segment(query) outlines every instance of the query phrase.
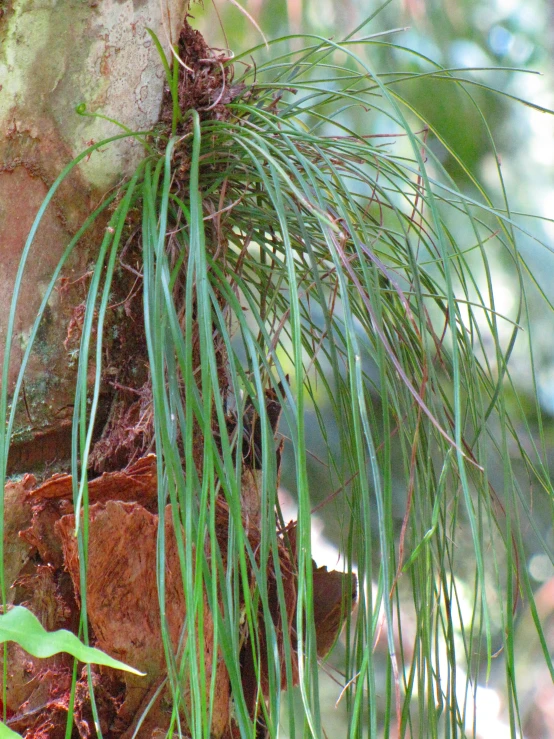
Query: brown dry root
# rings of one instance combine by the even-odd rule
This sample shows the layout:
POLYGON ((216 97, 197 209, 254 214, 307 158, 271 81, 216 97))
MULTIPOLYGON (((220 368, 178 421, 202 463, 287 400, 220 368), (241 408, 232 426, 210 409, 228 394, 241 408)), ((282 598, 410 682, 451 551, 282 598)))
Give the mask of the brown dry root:
MULTIPOLYGON (((93 668, 94 693, 104 737, 130 737, 157 692, 137 735, 146 738, 168 729, 171 712, 171 695, 167 686, 156 579, 156 552, 159 515, 156 510, 156 458, 150 454, 120 472, 107 473, 90 482, 89 536, 87 584, 87 609, 93 643, 109 654, 147 673, 144 678, 104 668, 93 668)), ((11 590, 13 603, 24 603, 36 614, 47 629, 68 628, 77 633, 80 597, 79 563, 69 475, 55 475, 38 487, 32 476, 6 486, 6 572, 14 584, 11 590)), ((9 726, 31 739, 64 737, 70 692, 72 659, 64 654, 38 661, 12 643, 8 651, 7 709, 9 726)), ((352 605, 356 587, 354 576, 314 568, 314 601, 318 654, 327 654, 344 621, 345 601, 352 605)), ((284 619, 279 608, 275 572, 268 572, 270 610, 281 651, 283 675, 285 634, 295 646, 296 574, 294 524, 280 537, 279 558, 287 614, 284 619)), ((215 697, 211 730, 213 738, 230 739, 238 735, 233 720, 228 673, 221 655, 213 656, 213 618, 205 596, 202 613, 206 678, 208 683, 215 669, 215 697)), ((166 566, 166 615, 168 632, 176 656, 186 612, 176 538, 170 507, 165 510, 166 566)), ((75 700, 73 737, 87 737, 95 735, 85 671, 78 680, 75 700)), ((254 717, 257 701, 257 682, 252 662, 252 645, 246 640, 242 651, 241 665, 245 697, 254 717)), ((225 501, 217 500, 215 513, 217 537, 225 566, 229 512, 225 501)), ((261 688, 266 698, 269 690, 263 614, 260 609, 258 628, 261 656, 261 688)), ((250 525, 249 538, 253 551, 259 550, 260 532, 250 525)), ((190 687, 185 679, 182 689, 185 699, 190 687)), ((297 680, 296 665, 292 665, 293 682, 297 680)))
MULTIPOLYGON (((202 119, 214 119, 219 120, 229 118, 229 111, 226 106, 240 96, 250 94, 244 84, 233 84, 233 65, 226 64, 230 58, 227 51, 210 48, 200 33, 191 27, 186 19, 178 43, 178 52, 181 63, 178 96, 180 110, 185 112, 192 109, 197 110, 202 119)), ((171 97, 167 93, 162 108, 161 120, 171 127, 173 112, 171 97)))

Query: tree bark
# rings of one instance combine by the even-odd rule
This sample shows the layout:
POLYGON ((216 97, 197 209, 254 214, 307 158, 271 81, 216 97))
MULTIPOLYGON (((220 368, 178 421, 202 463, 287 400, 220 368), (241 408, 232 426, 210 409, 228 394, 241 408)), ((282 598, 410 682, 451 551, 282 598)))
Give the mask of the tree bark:
MULTIPOLYGON (((158 121, 165 81, 163 65, 148 28, 156 34, 167 57, 171 54, 170 45, 177 41, 189 0, 66 0, 46 5, 29 0, 12 0, 0 8, 0 362, 3 358, 7 319, 18 265, 29 230, 47 191, 64 167, 89 145, 122 132, 113 120, 133 131, 148 130, 158 121), (87 111, 104 117, 79 116, 75 108, 84 103, 87 111)), ((26 376, 24 402, 20 403, 9 470, 30 472, 60 455, 60 450, 67 447, 76 362, 64 343, 72 326, 78 323, 89 259, 94 259, 101 222, 83 239, 63 273, 60 286, 49 302, 26 376)), ((43 219, 33 245, 23 281, 13 339, 9 381, 12 389, 27 339, 46 286, 66 244, 109 189, 130 174, 144 153, 141 145, 133 138, 124 138, 98 150, 76 168, 58 190, 43 219)))

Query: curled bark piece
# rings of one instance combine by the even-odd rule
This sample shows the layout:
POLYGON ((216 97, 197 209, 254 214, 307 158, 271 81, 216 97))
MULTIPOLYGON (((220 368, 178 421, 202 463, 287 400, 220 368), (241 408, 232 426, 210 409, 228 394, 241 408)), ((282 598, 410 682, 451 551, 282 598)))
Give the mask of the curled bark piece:
POLYGON ((314 564, 313 579, 313 605, 317 650, 318 655, 321 659, 326 656, 334 644, 342 629, 345 620, 356 601, 357 595, 357 579, 354 574, 335 571, 328 571, 326 567, 316 568, 314 564))
MULTIPOLYGON (((151 454, 141 458, 131 465, 120 471, 105 473, 88 483, 89 502, 93 504, 116 500, 139 503, 149 510, 157 508, 156 456, 151 454)), ((29 499, 32 503, 47 500, 72 500, 72 476, 67 474, 57 474, 29 493, 29 499)))

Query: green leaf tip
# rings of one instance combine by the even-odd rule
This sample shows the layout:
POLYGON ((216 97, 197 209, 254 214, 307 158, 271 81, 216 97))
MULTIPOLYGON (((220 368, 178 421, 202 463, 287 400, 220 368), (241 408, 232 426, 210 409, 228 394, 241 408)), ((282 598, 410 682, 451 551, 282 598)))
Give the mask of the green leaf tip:
POLYGON ((15 739, 13 738, 21 739, 21 735, 15 732, 7 726, 4 723, 0 722, 0 739, 15 739))
MULTIPOLYGON (((145 674, 106 654, 98 649, 84 645, 73 633, 64 629, 52 632, 47 632, 33 613, 22 606, 16 606, 0 616, 0 644, 9 641, 15 641, 26 651, 37 658, 47 658, 61 652, 66 652, 72 655, 81 662, 88 664, 96 664, 126 671, 141 676, 145 674)), ((0 739, 4 736, 0 731, 0 739)))

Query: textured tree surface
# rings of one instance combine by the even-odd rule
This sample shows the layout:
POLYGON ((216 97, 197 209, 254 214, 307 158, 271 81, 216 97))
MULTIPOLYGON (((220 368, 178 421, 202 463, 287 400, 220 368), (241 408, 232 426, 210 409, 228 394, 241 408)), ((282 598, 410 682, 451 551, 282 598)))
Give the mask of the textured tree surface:
MULTIPOLYGON (((46 5, 29 0, 9 0, 1 5, 0 31, 0 360, 3 354, 8 313, 18 264, 30 227, 50 186, 66 165, 91 144, 121 133, 121 128, 104 118, 114 119, 132 131, 149 130, 159 118, 165 80, 162 62, 147 29, 155 32, 167 55, 178 37, 188 0, 89 0, 66 0, 46 5), (77 115, 76 107, 84 103, 88 113, 98 113, 106 118, 77 115)), ((100 223, 82 241, 48 307, 26 378, 25 402, 18 415, 17 438, 10 462, 11 470, 28 471, 46 461, 53 461, 67 445, 76 357, 67 343, 69 326, 77 326, 87 280, 88 262, 95 257, 104 223, 100 223), (33 441, 41 433, 40 446, 33 441)), ((49 277, 69 240, 108 190, 132 171, 144 152, 134 139, 123 139, 93 153, 62 185, 44 217, 31 252, 24 280, 13 341, 10 382, 13 387, 26 341, 49 277)))

